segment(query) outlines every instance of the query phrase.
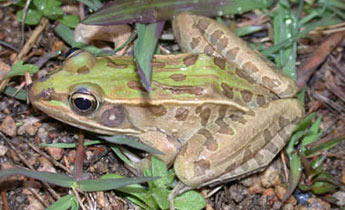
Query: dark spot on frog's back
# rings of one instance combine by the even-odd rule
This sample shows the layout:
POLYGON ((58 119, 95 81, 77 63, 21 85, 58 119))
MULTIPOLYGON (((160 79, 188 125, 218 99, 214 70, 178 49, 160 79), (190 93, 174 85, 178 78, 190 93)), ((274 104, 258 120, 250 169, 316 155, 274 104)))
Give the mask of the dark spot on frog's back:
POLYGON ((208 21, 206 18, 202 18, 198 21, 197 25, 201 32, 204 32, 210 25, 209 19, 208 21))
POLYGON ((159 106, 149 106, 148 108, 151 113, 155 116, 163 116, 167 113, 167 109, 162 105, 157 105, 159 106))
POLYGON ((250 102, 253 96, 252 92, 251 92, 247 90, 242 90, 241 93, 242 98, 246 103, 250 102))
POLYGON ((181 107, 179 107, 176 111, 175 115, 175 119, 178 121, 185 121, 189 113, 189 110, 185 108, 181 107))
POLYGON ((122 105, 114 105, 114 106, 107 108, 103 111, 101 118, 101 122, 100 123, 106 126, 111 127, 116 127, 120 125, 125 119, 125 113, 124 109, 122 105))
POLYGON ((200 41, 198 38, 193 37, 192 40, 192 42, 190 44, 191 49, 193 50, 199 45, 200 41))
POLYGON ((215 46, 216 46, 217 43, 220 39, 223 34, 224 36, 224 32, 220 30, 218 30, 214 31, 211 35, 210 39, 210 43, 215 46))
POLYGON ((138 90, 136 91, 146 92, 146 91, 142 86, 140 82, 136 81, 132 81, 134 80, 130 81, 127 82, 127 86, 131 89, 138 90))
POLYGON ((215 57, 214 60, 214 64, 220 68, 220 69, 225 70, 226 62, 224 59, 219 58, 215 57))
POLYGON ((112 61, 109 60, 107 64, 107 66, 115 69, 123 69, 128 68, 128 65, 126 64, 117 64, 116 62, 112 61))
POLYGON ((182 81, 186 79, 186 75, 184 74, 173 74, 169 77, 173 80, 176 81, 182 81))
POLYGON ((196 55, 191 55, 186 57, 186 58, 183 59, 183 63, 187 66, 185 67, 188 67, 195 64, 198 59, 199 55, 195 54, 196 55))
POLYGON ((223 88, 224 92, 224 94, 227 98, 232 99, 234 98, 234 95, 233 88, 228 85, 224 83, 222 83, 221 86, 223 88))
POLYGON ((86 66, 82 67, 80 67, 77 71, 78 74, 86 74, 90 72, 89 68, 86 66))

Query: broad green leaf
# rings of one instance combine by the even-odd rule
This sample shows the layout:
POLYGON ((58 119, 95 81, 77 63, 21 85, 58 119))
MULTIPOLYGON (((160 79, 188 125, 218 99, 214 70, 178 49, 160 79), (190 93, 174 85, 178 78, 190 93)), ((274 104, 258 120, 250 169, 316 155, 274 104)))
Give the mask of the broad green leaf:
POLYGON ((197 192, 192 190, 193 191, 188 191, 179 196, 174 199, 174 204, 176 209, 183 210, 197 210, 202 209, 206 207, 206 202, 202 195, 201 194, 197 192))
POLYGON ((306 156, 307 157, 313 157, 320 154, 324 151, 326 151, 332 148, 345 139, 343 138, 345 137, 339 137, 323 143, 322 144, 318 144, 310 148, 309 149, 308 145, 306 146, 307 148, 304 153, 306 156))
POLYGON ((78 0, 78 1, 83 3, 89 7, 93 10, 95 11, 99 9, 103 6, 102 2, 99 0, 78 0))
POLYGON ((146 0, 139 1, 133 0, 118 0, 116 1, 105 5, 102 9, 91 15, 82 22, 85 24, 90 24, 105 25, 129 23, 153 23, 172 19, 172 17, 181 12, 191 12, 195 14, 207 16, 212 16, 234 14, 242 13, 254 9, 267 8, 272 4, 273 0, 215 0, 211 1, 207 0, 146 0))
POLYGON ((46 210, 60 210, 75 209, 79 209, 79 204, 77 198, 73 195, 67 195, 62 197, 50 206, 51 207, 46 208, 46 210))
POLYGON ((160 209, 168 209, 170 205, 168 198, 170 191, 162 186, 158 187, 154 187, 156 188, 152 189, 152 194, 151 194, 154 199, 157 203, 159 205, 160 209))
POLYGON ((0 177, 6 177, 12 175, 22 175, 43 181, 48 183, 53 184, 64 187, 72 187, 74 183, 74 180, 70 177, 62 174, 46 172, 42 172, 32 171, 25 169, 15 168, 11 168, 13 169, 0 170, 0 177))
MULTIPOLYGON (((39 11, 34 9, 30 9, 30 7, 27 11, 24 23, 30 25, 37 25, 40 21, 42 17, 42 13, 39 11)), ((17 20, 21 22, 22 21, 23 11, 24 10, 19 10, 21 11, 18 11, 16 15, 17 15, 17 20)))
POLYGON ((52 19, 54 20, 59 18, 63 16, 64 13, 61 7, 61 3, 63 2, 56 0, 33 0, 33 4, 35 5, 37 9, 43 13, 43 15, 50 19, 52 19))
POLYGON ((10 70, 7 74, 6 77, 9 78, 15 76, 24 76, 26 72, 29 72, 31 76, 39 70, 37 66, 32 64, 24 64, 23 65, 24 61, 19 61, 13 65, 10 70))
POLYGON ((168 172, 167 168, 165 164, 162 160, 155 156, 154 155, 151 159, 152 165, 152 176, 157 176, 162 177, 159 179, 154 181, 154 183, 156 186, 160 186, 165 187, 169 184, 168 181, 168 172))
POLYGON ((79 20, 79 16, 73 15, 64 15, 59 21, 64 24, 71 28, 76 28, 77 24, 78 26, 79 20))
POLYGON ((27 100, 27 94, 26 90, 25 90, 22 89, 18 91, 16 88, 10 86, 6 86, 4 90, 4 93, 9 96, 14 97, 17 99, 25 101, 27 100))

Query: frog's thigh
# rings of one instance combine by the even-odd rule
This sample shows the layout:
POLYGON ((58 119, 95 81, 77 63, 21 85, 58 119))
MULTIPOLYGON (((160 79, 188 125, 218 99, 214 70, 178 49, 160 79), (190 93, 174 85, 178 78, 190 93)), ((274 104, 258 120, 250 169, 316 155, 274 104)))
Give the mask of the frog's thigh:
POLYGON ((155 130, 151 130, 153 131, 148 131, 139 135, 140 141, 158 150, 163 153, 165 154, 163 155, 158 155, 167 165, 172 162, 175 158, 181 146, 179 142, 176 139, 169 135, 161 131, 155 130))
POLYGON ((304 109, 296 99, 280 99, 260 107, 255 108, 248 112, 234 117, 233 114, 223 116, 214 122, 199 130, 188 142, 182 149, 177 158, 174 165, 175 171, 180 180, 190 186, 195 187, 215 179, 226 173, 233 173, 232 178, 240 176, 242 171, 254 171, 268 164, 272 159, 281 149, 284 146, 297 122, 304 115, 304 109))

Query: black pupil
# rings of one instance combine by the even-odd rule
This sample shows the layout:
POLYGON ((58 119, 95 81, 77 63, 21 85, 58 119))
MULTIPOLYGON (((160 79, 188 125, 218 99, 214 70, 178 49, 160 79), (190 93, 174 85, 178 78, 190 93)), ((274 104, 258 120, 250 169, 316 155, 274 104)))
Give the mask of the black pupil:
POLYGON ((76 107, 82 111, 87 111, 92 106, 92 102, 88 99, 86 98, 81 97, 74 99, 74 103, 76 107))

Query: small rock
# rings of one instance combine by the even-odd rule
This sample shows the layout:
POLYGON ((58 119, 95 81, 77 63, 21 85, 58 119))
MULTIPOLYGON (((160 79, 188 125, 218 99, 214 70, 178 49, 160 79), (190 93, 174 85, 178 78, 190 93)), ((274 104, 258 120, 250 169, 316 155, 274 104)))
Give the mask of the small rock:
POLYGON ((253 175, 247 177, 240 181, 241 184, 247 187, 251 187, 253 185, 258 182, 260 182, 260 180, 257 174, 253 174, 253 175))
POLYGON ((282 206, 282 210, 294 210, 294 205, 292 204, 286 204, 282 206))
POLYGON ((108 202, 106 197, 105 196, 103 191, 100 191, 96 192, 96 201, 98 206, 102 209, 106 209, 110 208, 108 206, 108 202))
POLYGON ((242 186, 237 184, 233 184, 229 189, 229 193, 230 193, 232 199, 237 203, 241 202, 245 197, 248 193, 248 192, 247 188, 246 188, 242 186))
MULTIPOLYGON (((275 188, 275 192, 279 199, 282 200, 287 190, 286 186, 282 184, 278 185, 275 188)), ((292 196, 290 196, 286 202, 287 204, 291 204, 295 205, 297 204, 297 200, 292 196)))
POLYGON ((5 155, 7 153, 8 149, 6 146, 2 145, 0 145, 0 157, 5 155))
POLYGON ((64 152, 64 149, 55 147, 45 147, 45 149, 50 155, 51 156, 56 160, 60 160, 64 152))
POLYGON ((262 174, 260 177, 261 183, 265 188, 268 188, 276 186, 280 184, 281 182, 280 174, 281 168, 281 163, 278 161, 274 161, 262 174))
POLYGON ((4 120, 0 126, 0 130, 7 135, 12 137, 16 135, 16 126, 15 122, 11 116, 7 116, 4 120))
POLYGON ((50 161, 44 157, 39 157, 38 160, 40 163, 40 167, 36 170, 38 171, 45 172, 49 172, 56 173, 56 170, 50 161))
POLYGON ((330 204, 321 200, 322 199, 316 198, 309 198, 308 201, 309 205, 305 206, 304 204, 303 206, 301 205, 296 206, 296 208, 294 209, 301 210, 330 210, 331 208, 330 204))
POLYGON ((24 188, 23 191, 23 195, 24 193, 27 197, 29 202, 29 204, 27 208, 28 209, 43 210, 45 209, 43 205, 36 197, 28 188, 24 188))
POLYGON ((338 200, 336 203, 338 206, 345 206, 345 192, 341 191, 337 191, 339 192, 334 193, 332 196, 338 200))

